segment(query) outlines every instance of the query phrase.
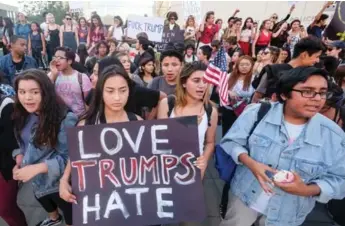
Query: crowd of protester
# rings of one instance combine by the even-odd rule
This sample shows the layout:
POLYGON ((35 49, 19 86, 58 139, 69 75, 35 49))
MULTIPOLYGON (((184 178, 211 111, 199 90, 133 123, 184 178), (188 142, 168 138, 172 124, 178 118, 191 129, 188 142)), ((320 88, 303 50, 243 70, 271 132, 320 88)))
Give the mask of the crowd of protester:
MULTIPOLYGON (((280 21, 276 13, 259 24, 252 18, 239 18, 240 10, 235 10, 223 30, 223 19, 216 19, 214 11, 207 12, 201 24, 196 24, 195 17, 191 14, 181 27, 177 24, 178 16, 176 12, 168 12, 165 25, 171 30, 184 29, 184 41, 181 46, 169 42, 164 51, 158 53, 146 34, 139 33, 136 39, 126 38, 126 24, 120 16, 115 16, 113 25, 106 29, 99 15, 93 14, 89 20, 81 16, 76 22, 70 14, 66 14, 62 25, 56 24, 53 13, 44 14, 45 22, 40 25, 36 22, 28 23, 23 13, 18 13, 18 23, 14 24, 9 18, 3 18, 1 24, 3 55, 0 60, 0 216, 11 226, 26 226, 25 218, 16 201, 19 183, 31 183, 35 197, 47 214, 47 219, 36 223, 41 226, 58 225, 64 220, 67 225, 72 225, 72 203, 76 202, 70 183, 71 167, 68 154, 66 129, 70 127, 143 120, 160 119, 196 115, 198 119, 198 133, 200 152, 195 164, 201 171, 202 178, 214 155, 217 125, 221 125, 223 138, 220 144, 238 165, 231 183, 225 184, 220 205, 221 226, 280 225, 284 226, 301 225, 314 207, 316 201, 328 203, 329 211, 334 213, 344 207, 345 185, 345 113, 344 100, 345 80, 344 41, 326 39, 323 34, 328 17, 324 12, 333 2, 326 2, 311 24, 305 29, 299 20, 288 21, 296 6, 292 6, 287 16, 280 21), (212 65, 227 73, 226 105, 220 101, 222 87, 208 84, 204 77, 212 65), (276 182, 269 175, 279 170, 293 171, 295 180, 288 184, 276 182), (260 122, 256 121, 264 103, 269 103, 269 110, 260 122), (226 61, 225 68, 219 67, 219 61, 226 61)), ((341 223, 341 215, 334 214, 334 220, 341 223)), ((182 225, 195 225, 185 221, 182 225)))

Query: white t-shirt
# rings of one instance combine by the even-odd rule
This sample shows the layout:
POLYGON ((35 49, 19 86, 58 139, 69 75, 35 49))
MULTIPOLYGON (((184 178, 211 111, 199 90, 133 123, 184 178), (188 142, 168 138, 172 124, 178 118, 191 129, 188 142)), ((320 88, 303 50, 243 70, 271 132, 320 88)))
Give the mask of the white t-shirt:
POLYGON ((198 60, 197 56, 195 56, 194 54, 190 57, 189 58, 186 54, 184 59, 185 63, 191 63, 198 60))
POLYGON ((114 38, 119 41, 123 40, 122 39, 122 36, 124 36, 123 29, 122 27, 113 27, 113 35, 112 33, 113 38, 114 38))
MULTIPOLYGON (((263 190, 257 199, 250 207, 252 209, 259 213, 264 214, 265 214, 267 207, 268 204, 271 196, 266 193, 263 190)), ((298 125, 293 124, 289 123, 284 120, 284 125, 288 134, 289 140, 289 145, 291 145, 300 135, 305 127, 306 124, 298 125)))
MULTIPOLYGON (((206 134, 208 127, 208 122, 207 113, 205 112, 202 117, 202 119, 198 126, 198 130, 199 146, 200 155, 202 155, 204 151, 204 146, 206 134)), ((170 118, 175 118, 174 108, 171 113, 170 118)))
MULTIPOLYGON (((48 28, 48 24, 46 22, 42 22, 44 23, 41 23, 40 27, 42 31, 43 35, 44 33, 48 28)), ((44 39, 47 41, 51 40, 50 39, 50 36, 49 36, 44 39)))

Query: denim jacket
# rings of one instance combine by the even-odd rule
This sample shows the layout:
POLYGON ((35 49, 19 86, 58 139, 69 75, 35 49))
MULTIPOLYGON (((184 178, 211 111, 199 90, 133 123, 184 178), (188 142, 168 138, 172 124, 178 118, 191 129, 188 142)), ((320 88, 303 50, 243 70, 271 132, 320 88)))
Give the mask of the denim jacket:
POLYGON ((31 131, 31 135, 29 143, 27 149, 23 150, 22 146, 23 145, 19 144, 20 148, 13 151, 13 157, 17 156, 19 153, 24 155, 23 161, 21 167, 41 163, 46 163, 48 167, 48 172, 43 174, 39 174, 33 178, 32 182, 34 194, 38 198, 57 192, 58 192, 59 188, 59 180, 63 174, 65 169, 68 158, 67 133, 67 128, 75 126, 77 121, 77 117, 73 113, 69 112, 66 116, 61 125, 60 130, 58 134, 58 141, 56 147, 52 149, 53 148, 42 146, 44 147, 36 147, 33 143, 33 138, 35 134, 35 129, 36 125, 34 125, 31 131))
MULTIPOLYGON (((0 70, 3 71, 6 76, 5 75, 5 80, 6 78, 8 84, 12 85, 15 77, 16 75, 16 69, 14 64, 13 63, 11 54, 7 54, 7 55, 1 57, 0 60, 0 70)), ((22 71, 33 68, 38 68, 37 65, 36 61, 33 58, 29 56, 24 56, 24 62, 23 66, 22 71)))
POLYGON ((250 107, 245 111, 241 115, 221 141, 221 145, 224 149, 233 159, 238 165, 233 179, 231 185, 231 192, 243 201, 244 205, 251 206, 263 191, 254 175, 248 168, 238 161, 239 154, 248 153, 248 146, 250 151, 249 155, 255 160, 279 170, 285 170, 294 171, 299 174, 306 184, 317 184, 321 190, 321 194, 316 197, 305 197, 289 194, 276 187, 272 189, 274 194, 270 199, 265 213, 266 217, 266 226, 288 226, 301 225, 314 206, 316 201, 326 203, 331 199, 342 199, 345 195, 345 134, 339 126, 332 121, 320 114, 316 114, 313 118, 309 120, 299 137, 289 147, 287 132, 283 123, 283 105, 279 103, 273 103, 270 110, 257 126, 250 138, 247 145, 247 138, 250 130, 257 118, 257 115, 260 103, 250 107))

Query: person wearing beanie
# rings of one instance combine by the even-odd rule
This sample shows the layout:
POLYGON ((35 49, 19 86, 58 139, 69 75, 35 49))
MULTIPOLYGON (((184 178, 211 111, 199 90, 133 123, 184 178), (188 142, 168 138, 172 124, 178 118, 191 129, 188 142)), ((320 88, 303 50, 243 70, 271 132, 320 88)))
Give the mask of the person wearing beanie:
POLYGON ((166 95, 170 95, 175 93, 176 83, 176 79, 179 74, 180 74, 183 64, 184 57, 183 56, 179 51, 168 49, 161 53, 160 61, 161 65, 161 68, 163 76, 156 77, 148 84, 148 88, 150 88, 154 90, 160 91, 166 94, 166 95))

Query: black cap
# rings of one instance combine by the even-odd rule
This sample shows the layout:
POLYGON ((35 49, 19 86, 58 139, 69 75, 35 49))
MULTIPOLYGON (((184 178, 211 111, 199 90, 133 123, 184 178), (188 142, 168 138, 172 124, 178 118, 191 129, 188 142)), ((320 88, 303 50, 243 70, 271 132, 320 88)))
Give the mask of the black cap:
POLYGON ((144 53, 140 55, 139 61, 139 65, 142 66, 143 66, 147 63, 151 61, 154 61, 154 57, 149 53, 148 52, 144 52, 144 53))

